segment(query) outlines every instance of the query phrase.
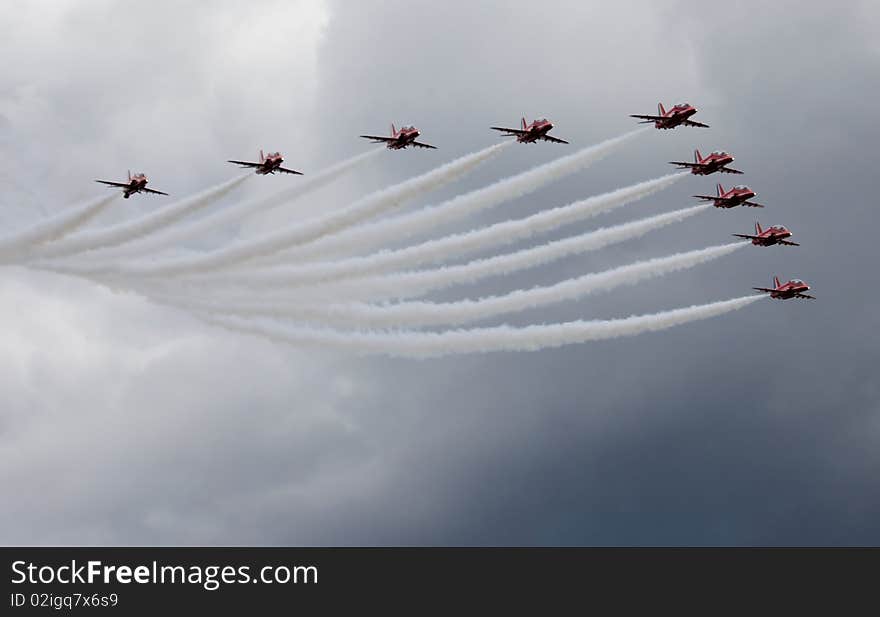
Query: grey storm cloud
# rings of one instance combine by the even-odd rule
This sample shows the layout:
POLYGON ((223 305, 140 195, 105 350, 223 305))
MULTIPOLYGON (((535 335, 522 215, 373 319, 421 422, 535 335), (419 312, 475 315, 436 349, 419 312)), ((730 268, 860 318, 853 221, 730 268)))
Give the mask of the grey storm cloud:
MULTIPOLYGON (((8 266, 0 276, 0 310, 5 342, 0 358, 0 488, 8 498, 0 515, 0 542, 7 544, 872 544, 880 543, 878 338, 873 148, 879 137, 872 106, 880 91, 880 13, 874 3, 743 3, 699 6, 687 3, 304 1, 214 4, 209 12, 177 3, 34 3, 1 10, 0 51, 13 60, 0 67, 0 222, 10 231, 102 194, 92 180, 142 170, 174 196, 192 195, 239 173, 223 161, 279 148, 293 167, 311 173, 369 149, 356 135, 411 121, 439 151, 386 153, 298 204, 211 237, 215 246, 311 213, 343 207, 365 195, 498 141, 487 127, 545 114, 572 145, 512 146, 465 178, 430 193, 411 206, 434 204, 632 129, 629 113, 650 113, 659 101, 689 100, 712 128, 648 132, 588 169, 499 207, 433 230, 448 234, 520 217, 670 173, 668 162, 700 150, 729 149, 767 210, 713 211, 597 251, 432 294, 432 303, 499 295, 724 242, 759 221, 791 227, 801 248, 745 248, 722 260, 599 295, 510 315, 509 325, 624 317, 744 295, 774 274, 807 279, 820 299, 812 303, 762 301, 729 315, 659 333, 530 353, 499 353, 417 361, 299 349, 207 326, 183 312, 76 278, 8 266), (136 6, 140 27, 126 27, 136 6)), ((544 243, 693 205, 691 195, 713 190, 713 178, 686 178, 645 200, 542 235, 544 243)), ((116 203, 91 225, 113 225, 156 208, 147 198, 116 203)), ((258 198, 289 178, 252 179, 223 201, 258 198)))

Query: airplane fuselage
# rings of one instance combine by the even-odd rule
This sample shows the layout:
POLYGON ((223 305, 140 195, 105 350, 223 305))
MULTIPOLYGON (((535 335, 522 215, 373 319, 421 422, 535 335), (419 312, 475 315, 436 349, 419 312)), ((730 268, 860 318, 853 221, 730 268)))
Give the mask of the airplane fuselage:
POLYGON ((544 122, 542 123, 534 123, 528 128, 528 132, 517 136, 517 141, 520 143, 534 143, 548 133, 554 126, 551 122, 544 122))
POLYGON ((256 169, 255 174, 261 175, 274 174, 276 170, 280 167, 283 162, 283 158, 279 157, 275 158, 268 158, 263 162, 263 166, 256 169))
POLYGON ((699 165, 691 168, 691 173, 695 175, 709 175, 718 171, 722 168, 734 161, 734 157, 730 156, 723 157, 709 157, 708 159, 700 161, 699 165))
POLYGON ((728 194, 715 199, 714 206, 718 208, 732 208, 740 205, 756 196, 756 192, 751 191, 741 192, 728 194))
POLYGON ((790 287, 774 291, 770 293, 770 297, 774 299, 790 299, 794 298, 799 294, 804 293, 810 289, 809 286, 799 286, 795 287, 790 287))
POLYGON ((766 235, 762 235, 756 238, 752 239, 752 244, 762 246, 772 246, 778 244, 782 241, 791 237, 792 233, 789 231, 785 231, 781 232, 776 232, 766 235))
POLYGON ((123 197, 127 199, 131 194, 139 192, 146 187, 147 183, 147 179, 144 177, 136 177, 131 179, 128 187, 123 190, 123 197))
POLYGON ((804 282, 799 280, 792 280, 780 285, 779 284, 773 289, 769 289, 761 290, 769 293, 771 298, 775 299, 810 298, 812 297, 805 294, 810 290, 810 286, 804 282))
POLYGON ((696 113, 697 113, 697 109, 693 108, 687 108, 687 109, 673 112, 667 117, 655 121, 655 128, 660 129, 672 129, 677 127, 696 113))
POLYGON ((416 130, 410 131, 402 131, 397 135, 395 141, 387 142, 387 148, 392 149, 403 149, 412 144, 420 135, 420 131, 416 130))

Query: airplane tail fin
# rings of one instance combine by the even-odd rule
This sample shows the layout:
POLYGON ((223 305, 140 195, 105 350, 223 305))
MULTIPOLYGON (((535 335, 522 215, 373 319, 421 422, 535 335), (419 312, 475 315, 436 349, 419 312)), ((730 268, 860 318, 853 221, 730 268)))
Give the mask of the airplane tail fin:
POLYGON ((774 276, 773 278, 774 288, 779 288, 780 286, 780 281, 778 276, 774 276))
POLYGON ((723 186, 722 187, 721 183, 717 183, 717 196, 720 197, 723 195, 724 191, 723 186))
POLYGON ((527 127, 527 122, 525 117, 522 117, 521 120, 521 125, 523 130, 525 130, 527 127))
POLYGON ((130 183, 131 180, 131 172, 132 171, 128 170, 128 179, 130 183))
POLYGON ((393 137, 397 135, 397 131, 394 124, 392 122, 391 127, 391 136, 393 137))
POLYGON ((658 115, 661 116, 665 115, 666 111, 662 103, 663 102, 658 102, 658 115))
POLYGON ((694 149, 694 157, 695 157, 694 161, 695 163, 699 163, 703 157, 698 149, 694 149))
POLYGON ((763 231, 759 222, 756 221, 755 224, 755 231, 756 235, 760 235, 762 232, 763 231))
POLYGON ((265 158, 263 150, 261 148, 260 153, 260 161, 262 164, 265 160, 265 158))

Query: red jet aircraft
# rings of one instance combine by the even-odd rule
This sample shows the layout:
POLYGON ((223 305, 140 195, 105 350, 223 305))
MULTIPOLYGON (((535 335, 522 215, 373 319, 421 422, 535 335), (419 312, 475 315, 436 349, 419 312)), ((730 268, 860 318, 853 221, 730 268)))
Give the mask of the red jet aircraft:
POLYGON ((771 298, 778 299, 788 299, 792 298, 807 299, 815 299, 815 297, 802 293, 811 289, 805 282, 799 279, 793 279, 784 284, 780 284, 778 276, 774 276, 773 283, 775 288, 767 288, 753 287, 754 290, 765 293, 769 293, 771 298))
POLYGON ((742 206, 763 208, 763 205, 748 200, 756 196, 755 192, 745 185, 737 185, 727 191, 718 182, 716 196, 700 195, 694 195, 695 198, 714 202, 714 206, 718 208, 730 208, 742 205, 742 206))
POLYGON ((99 180, 95 181, 109 186, 123 189, 123 195, 127 200, 131 194, 141 192, 162 195, 169 195, 161 191, 146 188, 148 181, 146 175, 142 173, 137 173, 133 175, 128 170, 128 182, 118 182, 99 180))
POLYGON ((760 223, 755 222, 755 235, 743 234, 731 234, 734 236, 746 239, 750 239, 754 245, 759 246, 785 245, 790 246, 800 246, 798 243, 786 240, 793 235, 788 229, 780 225, 771 226, 766 229, 761 228, 760 223))
POLYGON ((555 143, 569 144, 569 142, 546 134, 555 126, 550 121, 545 118, 538 118, 529 125, 524 117, 521 120, 521 129, 516 129, 501 127, 490 127, 491 129, 504 132, 506 136, 515 136, 518 143, 534 143, 539 140, 542 140, 555 143))
POLYGON ((738 174, 742 174, 743 172, 725 166, 734 161, 733 155, 723 151, 714 151, 705 157, 702 156, 699 150, 694 150, 694 163, 673 161, 670 164, 678 165, 680 169, 689 168, 694 175, 708 175, 716 172, 738 174))
POLYGON ((697 113, 697 109, 688 103, 679 103, 667 111, 664 107, 662 103, 658 103, 658 115, 630 115, 630 117, 642 119, 643 121, 639 124, 647 124, 654 123, 655 128, 660 129, 672 129, 678 126, 692 126, 696 127, 709 128, 708 125, 690 120, 689 118, 697 113))
POLYGON ((282 167, 283 159, 281 152, 277 152, 264 155, 263 150, 260 150, 260 161, 256 162, 229 160, 228 162, 249 168, 254 168, 256 174, 262 175, 273 174, 276 172, 300 175, 303 175, 302 172, 282 167))
POLYGON ((436 149, 435 146, 416 141, 420 134, 420 131, 412 125, 404 126, 397 130, 393 124, 391 124, 391 137, 382 136, 362 135, 360 137, 372 140, 375 143, 385 143, 387 148, 395 150, 402 149, 411 146, 423 148, 436 149))

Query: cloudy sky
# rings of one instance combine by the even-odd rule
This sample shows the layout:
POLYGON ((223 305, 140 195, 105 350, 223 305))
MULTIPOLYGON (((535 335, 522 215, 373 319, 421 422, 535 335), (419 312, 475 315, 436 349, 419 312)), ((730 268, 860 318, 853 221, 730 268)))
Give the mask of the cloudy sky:
MULTIPOLYGON (((224 160, 280 148, 292 166, 310 172, 370 148, 356 135, 411 121, 441 150, 388 152, 298 206, 287 216, 312 216, 494 142, 488 126, 546 114, 572 144, 512 147, 471 175, 408 206, 432 204, 633 128, 628 113, 651 113, 658 102, 692 101, 711 130, 650 131, 584 172, 464 222, 456 230, 521 216, 669 172, 665 161, 689 157, 692 150, 729 149, 768 209, 757 212, 762 223, 788 225, 803 247, 750 248, 710 264, 610 293, 510 317, 508 323, 525 324, 623 316, 736 297, 776 275, 807 279, 819 301, 761 302, 732 314, 658 333, 540 352, 473 355, 421 361, 309 352, 208 327, 188 315, 94 283, 11 266, 0 269, 0 384, 0 491, 0 543, 6 544, 525 545, 879 544, 880 540, 880 407, 875 168, 876 102, 880 96, 880 11, 875 3, 761 2, 581 2, 275 1, 182 6, 174 2, 45 2, 0 8, 0 135, 0 223, 8 233, 101 192, 92 180, 144 169, 156 187, 181 196, 234 175, 224 160)), ((725 242, 731 233, 751 230, 754 210, 714 211, 613 248, 435 295, 439 299, 473 297, 541 285, 643 259, 725 242)), ((563 230, 549 239, 686 206, 714 186, 714 178, 689 178, 643 202, 563 230)), ((139 198, 117 202, 94 226, 147 214, 159 201, 139 198)), ((295 178, 255 179, 227 199, 232 202, 295 178)))

